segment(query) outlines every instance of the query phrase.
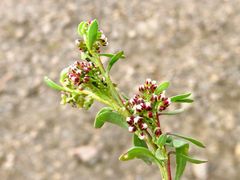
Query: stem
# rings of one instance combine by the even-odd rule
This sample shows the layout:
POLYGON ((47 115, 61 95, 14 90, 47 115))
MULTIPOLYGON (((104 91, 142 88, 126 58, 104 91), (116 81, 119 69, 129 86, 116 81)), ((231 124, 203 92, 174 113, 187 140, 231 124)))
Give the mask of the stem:
POLYGON ((120 113, 126 116, 126 117, 130 115, 129 111, 126 108, 125 110, 125 105, 124 105, 120 96, 118 92, 114 86, 109 75, 110 74, 107 74, 105 69, 98 54, 94 53, 95 52, 90 52, 96 60, 97 63, 102 74, 106 79, 108 85, 111 93, 113 97, 114 100, 116 100, 116 104, 117 103, 119 107, 118 106, 117 110, 122 112, 120 113))
POLYGON ((163 163, 159 164, 160 173, 161 173, 162 180, 170 180, 168 174, 167 168, 165 164, 166 163, 163 163))
POLYGON ((168 157, 167 165, 168 175, 168 179, 171 180, 172 180, 171 173, 171 162, 170 158, 171 152, 169 152, 167 157, 168 157))

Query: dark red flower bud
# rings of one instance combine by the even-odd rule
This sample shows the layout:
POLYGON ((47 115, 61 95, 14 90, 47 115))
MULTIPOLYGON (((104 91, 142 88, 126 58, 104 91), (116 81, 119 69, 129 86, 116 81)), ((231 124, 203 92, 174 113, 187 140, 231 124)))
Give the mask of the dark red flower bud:
POLYGON ((129 126, 128 128, 129 132, 135 132, 137 130, 136 126, 129 126))
POLYGON ((155 134, 157 137, 161 135, 162 133, 161 129, 157 129, 155 132, 155 134))
POLYGON ((153 117, 153 114, 150 110, 148 113, 148 117, 151 118, 153 117))
POLYGON ((89 76, 85 76, 83 79, 84 84, 85 83, 89 82, 90 78, 89 76))
POLYGON ((164 106, 160 106, 159 109, 159 111, 162 111, 166 109, 166 107, 164 106))

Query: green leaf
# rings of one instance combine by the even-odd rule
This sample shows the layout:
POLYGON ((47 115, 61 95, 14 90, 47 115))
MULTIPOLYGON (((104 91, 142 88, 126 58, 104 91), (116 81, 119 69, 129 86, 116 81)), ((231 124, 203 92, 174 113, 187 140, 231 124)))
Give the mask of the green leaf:
POLYGON ((147 143, 146 145, 145 141, 142 140, 138 138, 139 137, 135 134, 133 134, 133 145, 136 146, 148 148, 147 143))
POLYGON ((61 91, 65 91, 64 87, 61 86, 57 84, 53 81, 47 77, 45 75, 44 80, 44 82, 50 87, 53 89, 61 91))
POLYGON ((176 167, 175 180, 180 180, 181 177, 185 169, 187 161, 186 158, 185 158, 181 155, 188 155, 189 145, 190 144, 183 144, 185 145, 178 147, 180 148, 176 148, 176 167))
POLYGON ((163 161, 167 160, 166 156, 165 158, 164 156, 161 149, 159 148, 158 148, 155 153, 155 156, 158 160, 163 161))
POLYGON ((94 127, 97 128, 101 128, 104 124, 105 122, 109 122, 124 128, 128 128, 128 126, 124 117, 118 113, 114 111, 110 108, 109 107, 105 107, 101 109, 97 114, 95 118, 94 127))
POLYGON ((107 69, 106 71, 109 72, 114 64, 122 57, 124 53, 122 52, 124 51, 121 51, 119 52, 113 56, 110 60, 108 64, 107 69))
POLYGON ((173 102, 180 103, 191 103, 195 101, 191 99, 178 99, 180 100, 176 100, 173 102))
POLYGON ((204 148, 205 148, 205 145, 201 142, 193 138, 184 136, 183 135, 171 133, 171 135, 184 139, 188 141, 189 141, 197 146, 204 148))
POLYGON ((158 86, 154 92, 156 94, 160 94, 161 93, 169 87, 170 83, 166 81, 164 82, 163 82, 159 85, 158 86))
POLYGON ((161 115, 174 115, 182 113, 184 110, 185 109, 177 109, 177 110, 162 112, 158 113, 161 115))
POLYGON ((180 148, 186 145, 187 144, 189 144, 185 141, 177 139, 173 139, 173 146, 176 148, 180 148))
POLYGON ((89 27, 87 34, 87 46, 89 50, 91 50, 94 43, 97 39, 98 31, 98 23, 96 19, 94 20, 93 20, 89 27))
MULTIPOLYGON (((103 54, 99 54, 99 56, 103 56, 111 58, 116 54, 105 53, 101 53, 103 54)), ((121 54, 123 55, 119 58, 125 58, 124 54, 121 54)))
POLYGON ((186 93, 184 94, 178 95, 171 97, 171 102, 175 102, 176 100, 180 100, 185 99, 191 95, 191 93, 186 93))
POLYGON ((122 154, 119 158, 119 160, 124 161, 132 160, 133 159, 138 158, 143 160, 150 159, 154 162, 158 164, 159 162, 159 160, 153 155, 151 151, 150 152, 147 148, 141 147, 133 147, 129 149, 126 153, 122 154))
MULTIPOLYGON (((143 147, 148 149, 148 147, 144 140, 139 139, 139 137, 135 134, 133 134, 133 145, 136 147, 143 147)), ((151 159, 147 158, 144 158, 142 159, 146 164, 151 165, 152 163, 151 159)))
POLYGON ((80 36, 82 36, 84 33, 84 28, 85 28, 87 23, 83 21, 78 25, 77 31, 80 36))
POLYGON ((61 71, 60 76, 60 81, 59 79, 60 83, 62 83, 63 84, 65 79, 67 78, 67 74, 69 70, 69 68, 65 68, 61 71))
POLYGON ((184 154, 179 154, 188 161, 192 163, 197 164, 205 163, 208 161, 204 160, 201 160, 195 159, 191 157, 184 154))
POLYGON ((167 136, 166 134, 161 134, 158 138, 156 144, 160 146, 164 146, 168 137, 167 136))

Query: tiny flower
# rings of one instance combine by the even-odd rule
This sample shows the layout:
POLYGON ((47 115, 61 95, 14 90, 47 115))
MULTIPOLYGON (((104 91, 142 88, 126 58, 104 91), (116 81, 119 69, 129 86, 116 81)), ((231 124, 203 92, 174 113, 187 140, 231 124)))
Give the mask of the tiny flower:
POLYGON ((139 98, 135 101, 137 101, 137 103, 141 104, 139 103, 144 103, 144 102, 143 98, 139 98))
POLYGON ((166 109, 166 107, 164 106, 160 106, 159 109, 159 111, 162 111, 166 109))
POLYGON ((158 96, 154 94, 152 95, 150 100, 153 102, 158 100, 158 96))
POLYGON ((141 119, 142 121, 142 117, 138 116, 134 118, 134 123, 138 123, 141 119))
POLYGON ((145 103, 146 107, 145 109, 148 111, 152 109, 151 104, 150 102, 147 102, 145 103))
POLYGON ((150 110, 148 113, 148 117, 151 118, 153 117, 153 114, 150 110))
POLYGON ((136 131, 136 127, 134 126, 129 126, 128 129, 129 132, 135 132, 136 131))
POLYGON ((163 104, 166 106, 170 105, 171 101, 171 99, 170 98, 166 98, 165 100, 164 98, 163 104))
POLYGON ((144 85, 140 85, 139 87, 139 91, 142 92, 146 89, 145 88, 144 85))
POLYGON ((156 137, 157 136, 160 136, 162 133, 161 129, 157 129, 155 132, 156 137))
POLYGON ((132 97, 129 101, 130 104, 133 105, 135 104, 135 102, 133 98, 132 97))
POLYGON ((127 117, 126 120, 129 125, 132 125, 134 123, 134 119, 133 121, 134 117, 132 115, 131 117, 127 117))
POLYGON ((148 127, 149 126, 145 123, 143 123, 139 125, 140 129, 142 130, 146 130, 148 127))
POLYGON ((86 76, 83 78, 83 82, 86 83, 90 80, 90 77, 88 76, 86 76))
POLYGON ((147 80, 146 78, 146 84, 148 85, 152 83, 152 81, 149 77, 147 80))
POLYGON ((142 133, 138 136, 139 138, 139 139, 143 140, 145 137, 144 133, 142 133))
POLYGON ((146 104, 144 103, 139 104, 141 105, 142 109, 146 109, 146 104))
POLYGON ((88 73, 91 69, 87 67, 84 67, 83 69, 85 73, 88 73))
POLYGON ((157 85, 156 84, 152 84, 150 88, 153 93, 157 87, 157 85))
POLYGON ((142 106, 139 104, 137 105, 136 106, 135 104, 134 109, 139 112, 143 110, 142 106))

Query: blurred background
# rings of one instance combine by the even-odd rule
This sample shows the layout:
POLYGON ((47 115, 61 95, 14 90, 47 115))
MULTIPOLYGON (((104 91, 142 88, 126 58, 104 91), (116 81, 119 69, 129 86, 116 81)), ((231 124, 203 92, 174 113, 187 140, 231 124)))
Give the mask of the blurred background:
POLYGON ((240 0, 198 0, 174 0, 170 1, 160 0, 68 0, 1 0, 0 5, 0 136, 0 180, 7 180, 139 180, 160 180, 160 174, 155 166, 149 167, 139 160, 128 162, 119 162, 117 157, 131 146, 131 138, 129 133, 111 125, 105 125, 103 129, 97 130, 93 128, 94 116, 101 106, 98 102, 88 111, 75 109, 69 106, 60 105, 60 94, 43 85, 43 76, 47 75, 57 81, 61 70, 79 58, 74 42, 77 37, 76 29, 79 22, 95 18, 99 20, 102 29, 108 38, 110 44, 103 52, 115 52, 119 50, 124 50, 127 58, 119 62, 113 67, 112 74, 114 82, 119 84, 119 88, 131 97, 136 92, 138 85, 144 82, 149 77, 158 81, 170 80, 171 86, 168 92, 169 96, 186 92, 193 92, 195 103, 191 106, 186 106, 187 111, 180 115, 172 117, 163 117, 162 122, 164 129, 195 137, 204 142, 208 148, 201 150, 191 149, 191 154, 199 158, 208 159, 209 163, 200 165, 188 165, 183 180, 238 180, 240 176, 240 104, 240 0))

